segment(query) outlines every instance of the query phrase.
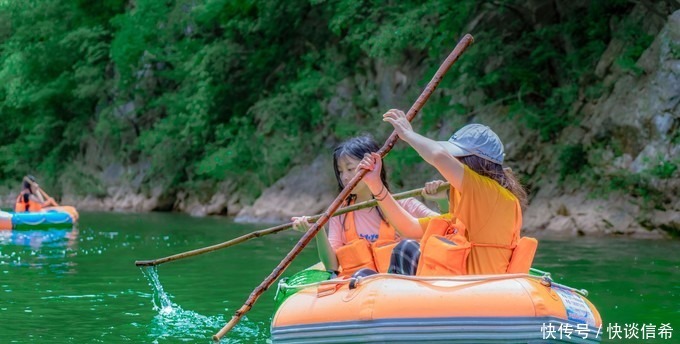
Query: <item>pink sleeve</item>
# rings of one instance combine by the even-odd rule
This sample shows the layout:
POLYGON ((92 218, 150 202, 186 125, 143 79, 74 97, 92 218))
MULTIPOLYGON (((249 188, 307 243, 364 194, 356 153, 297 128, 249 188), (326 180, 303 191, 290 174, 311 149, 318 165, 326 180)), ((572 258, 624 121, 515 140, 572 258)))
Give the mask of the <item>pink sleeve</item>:
POLYGON ((410 214, 417 218, 420 218, 440 215, 440 214, 432 210, 416 199, 414 198, 408 198, 403 200, 398 201, 405 210, 410 214))
POLYGON ((340 220, 340 216, 334 217, 329 220, 329 231, 328 236, 329 242, 334 251, 336 250, 344 245, 345 242, 344 237, 342 230, 342 226, 340 220))

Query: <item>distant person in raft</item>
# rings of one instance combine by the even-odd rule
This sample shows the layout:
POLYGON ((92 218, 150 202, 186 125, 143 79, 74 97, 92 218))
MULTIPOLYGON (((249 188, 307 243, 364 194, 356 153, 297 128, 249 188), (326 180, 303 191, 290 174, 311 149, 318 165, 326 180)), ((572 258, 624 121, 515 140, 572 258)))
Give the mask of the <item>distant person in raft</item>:
MULTIPOLYGON (((449 214, 420 219, 409 212, 389 194, 382 194, 377 198, 381 211, 403 239, 394 249, 388 272, 409 275, 425 275, 499 274, 514 271, 509 266, 519 239, 522 222, 522 208, 526 205, 527 194, 510 169, 503 167, 504 148, 500 139, 489 127, 479 124, 469 124, 454 133, 448 141, 435 141, 416 133, 402 111, 393 109, 383 115, 383 120, 391 124, 400 138, 411 146, 427 162, 436 168, 451 185, 449 200, 449 214)), ((378 194, 385 188, 380 176, 382 172, 382 162, 378 154, 369 154, 359 163, 359 167, 370 171, 362 178, 371 193, 378 194)), ((527 259, 517 259, 517 261, 526 260, 530 266, 535 250, 535 239, 526 238, 534 242, 527 259)), ((522 270, 528 271, 527 262, 522 262, 522 270)), ((365 275, 371 272, 361 271, 357 275, 365 275)))
MULTIPOLYGON (((320 230, 316 236, 319 257, 327 270, 338 273, 342 276, 349 276, 359 269, 366 268, 382 272, 387 271, 392 250, 400 238, 395 232, 394 228, 387 221, 381 210, 376 207, 372 207, 333 217, 328 222, 329 231, 320 230)), ((333 154, 333 165, 339 191, 355 176, 359 164, 364 155, 379 151, 380 146, 369 136, 361 136, 347 140, 336 147, 333 154)), ((372 194, 363 181, 359 182, 347 199, 343 203, 343 207, 357 203, 387 197, 389 190, 385 170, 376 171, 375 177, 379 180, 380 188, 372 194)), ((416 218, 440 215, 413 197, 395 202, 408 215, 416 218)), ((307 217, 292 217, 294 230, 305 232, 310 228, 307 217)))
POLYGON ((15 212, 38 212, 46 207, 59 206, 52 197, 45 197, 34 177, 30 176, 24 176, 22 183, 22 190, 17 198, 15 206, 15 212))

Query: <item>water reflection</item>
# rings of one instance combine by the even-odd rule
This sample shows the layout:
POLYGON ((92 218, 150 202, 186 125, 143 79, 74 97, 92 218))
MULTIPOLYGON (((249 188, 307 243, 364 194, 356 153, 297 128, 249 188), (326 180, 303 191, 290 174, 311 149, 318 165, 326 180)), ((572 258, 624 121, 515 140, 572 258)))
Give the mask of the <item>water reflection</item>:
POLYGON ((63 247, 75 250, 78 240, 78 229, 75 227, 70 229, 57 229, 35 230, 0 230, 0 245, 12 245, 25 247, 29 247, 33 250, 37 250, 43 247, 47 247, 54 248, 63 247))
POLYGON ((26 267, 34 269, 44 269, 61 274, 73 274, 77 265, 73 258, 77 255, 78 239, 78 228, 68 229, 21 230, 0 230, 0 264, 18 267, 26 267))

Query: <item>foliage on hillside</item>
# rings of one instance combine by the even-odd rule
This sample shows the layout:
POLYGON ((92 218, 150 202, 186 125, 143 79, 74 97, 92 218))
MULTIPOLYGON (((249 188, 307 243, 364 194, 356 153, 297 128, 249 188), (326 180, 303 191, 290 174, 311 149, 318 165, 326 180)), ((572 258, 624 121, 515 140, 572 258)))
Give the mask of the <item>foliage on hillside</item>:
MULTIPOLYGON (((0 117, 4 126, 0 136, 0 180, 14 182, 27 173, 38 174, 51 184, 71 184, 77 193, 93 192, 99 174, 111 164, 150 166, 144 173, 144 184, 161 184, 170 189, 190 189, 224 180, 240 182, 255 194, 282 176, 293 165, 302 163, 335 143, 365 130, 383 138, 386 129, 378 120, 382 111, 372 76, 376 64, 428 66, 420 76, 426 80, 465 31, 471 31, 481 44, 474 45, 441 85, 439 96, 432 99, 419 124, 428 131, 442 124, 485 104, 503 104, 512 116, 546 142, 553 142, 564 128, 579 121, 569 107, 584 90, 587 97, 598 97, 598 81, 593 75, 594 67, 613 35, 623 34, 636 43, 619 59, 623 67, 635 69, 633 62, 651 41, 630 23, 620 33, 611 32, 612 25, 621 22, 635 5, 622 0, 594 1, 579 5, 557 0, 560 10, 537 19, 521 1, 437 1, 308 0, 100 1, 11 0, 0 3, 0 117), (352 113, 342 116, 329 113, 329 103, 341 82, 350 80, 352 113), (446 90, 468 93, 482 92, 479 104, 453 104, 446 90)), ((412 151, 397 150, 392 158, 399 164, 417 164, 412 151)), ((566 164, 578 164, 578 147, 565 148, 566 164)), ((393 176, 398 184, 406 177, 396 170, 393 176)), ((422 80, 410 94, 421 91, 422 80)), ((409 104, 405 99, 393 106, 409 104)), ((564 168, 565 175, 575 170, 564 168)))

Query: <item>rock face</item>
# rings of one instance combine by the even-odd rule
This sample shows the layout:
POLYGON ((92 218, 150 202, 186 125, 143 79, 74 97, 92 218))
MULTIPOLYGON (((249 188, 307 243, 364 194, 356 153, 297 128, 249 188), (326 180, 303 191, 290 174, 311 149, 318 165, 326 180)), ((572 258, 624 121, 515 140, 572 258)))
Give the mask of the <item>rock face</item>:
POLYGON ((333 200, 337 194, 337 185, 332 167, 332 160, 330 154, 325 154, 315 159, 309 166, 299 166, 292 169, 286 176, 264 191, 252 206, 246 206, 238 214, 235 220, 242 222, 288 222, 292 216, 312 215, 322 212, 333 200))
MULTIPOLYGON (((577 142, 586 147, 589 164, 597 176, 626 175, 645 181, 647 192, 655 195, 638 195, 625 189, 615 190, 609 195, 594 197, 586 190, 578 189, 567 192, 549 186, 556 181, 549 179, 538 185, 540 189, 526 213, 524 227, 530 231, 538 232, 572 234, 622 234, 640 237, 664 237, 669 232, 680 233, 680 202, 677 197, 680 192, 680 178, 677 170, 671 172, 680 165, 680 142, 678 132, 680 128, 680 11, 675 11, 649 47, 635 64, 643 71, 639 74, 619 69, 614 63, 614 58, 625 46, 624 42, 613 39, 597 67, 596 74, 604 76, 604 84, 611 88, 611 92, 605 94, 594 103, 584 104, 581 113, 584 119, 580 127, 565 131, 562 142, 577 142), (645 197, 661 197, 663 209, 645 209, 645 197)), ((649 30, 654 30, 654 23, 648 23, 649 30)))
POLYGON ((122 187, 110 187, 108 190, 108 196, 102 198, 89 195, 83 198, 71 195, 66 195, 62 198, 61 203, 74 206, 78 209, 93 211, 114 211, 137 212, 146 212, 151 211, 157 208, 159 201, 159 197, 161 193, 161 189, 155 189, 153 193, 149 196, 137 193, 128 188, 122 187))
POLYGON ((650 230, 642 226, 634 216, 640 212, 640 207, 629 202, 626 198, 619 195, 610 197, 606 199, 592 199, 584 192, 556 197, 546 198, 540 197, 533 201, 529 208, 524 212, 523 231, 525 235, 572 236, 584 236, 623 235, 638 238, 667 238, 667 233, 657 227, 650 230))
POLYGON ((175 202, 174 208, 182 212, 188 213, 192 216, 200 217, 210 215, 222 215, 235 216, 243 208, 238 202, 238 196, 233 194, 229 197, 229 193, 221 192, 216 193, 206 202, 202 202, 199 198, 194 195, 189 195, 183 192, 177 194, 177 199, 175 202))

